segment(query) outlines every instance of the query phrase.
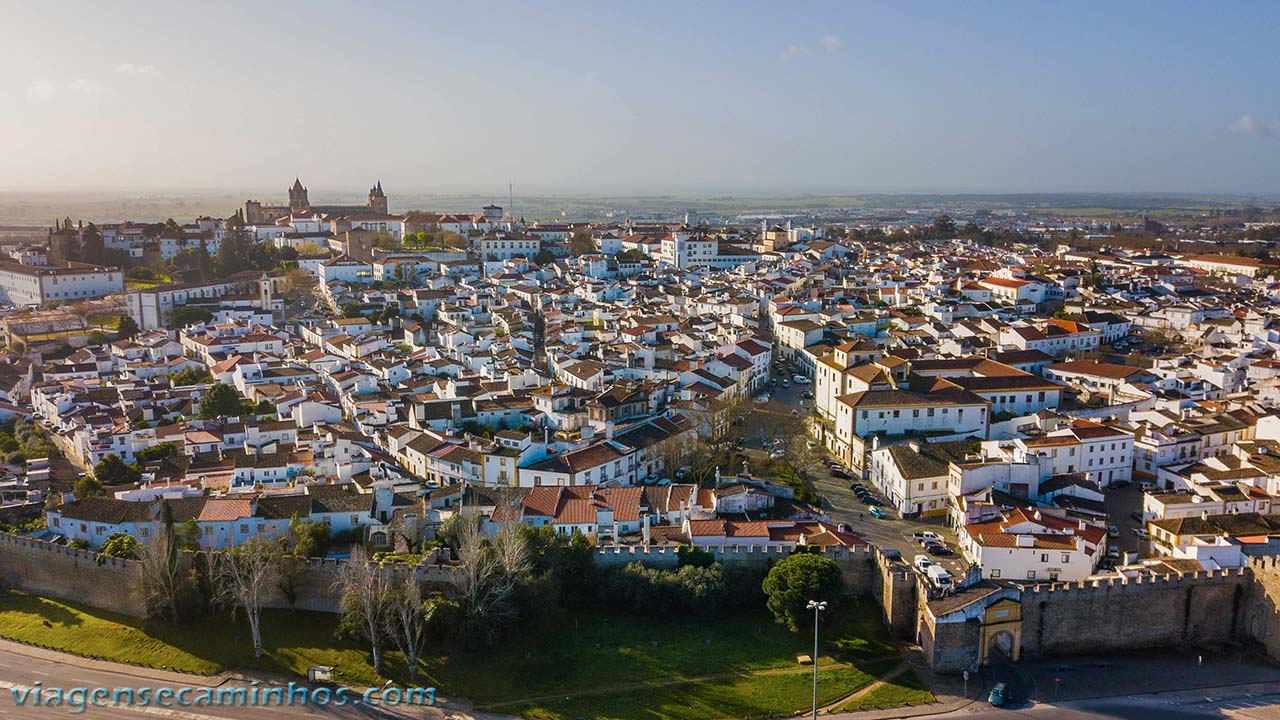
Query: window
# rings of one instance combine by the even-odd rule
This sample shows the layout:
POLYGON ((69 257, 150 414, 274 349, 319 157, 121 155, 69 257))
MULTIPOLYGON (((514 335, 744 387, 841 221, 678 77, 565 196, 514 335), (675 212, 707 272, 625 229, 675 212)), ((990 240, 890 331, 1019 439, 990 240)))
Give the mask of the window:
POLYGON ((141 537, 145 538, 149 536, 149 528, 145 527, 141 527, 139 530, 141 537))
POLYGON ((1070 563, 1070 555, 1066 553, 1063 553, 1061 557, 1061 562, 1065 564, 1070 563))
POLYGON ((1040 561, 1044 563, 1048 562, 1049 555, 1046 553, 1042 553, 1040 557, 1040 561))
POLYGON ((1034 570, 1030 570, 1028 571, 1027 572, 1027 579, 1035 579, 1036 577, 1036 571, 1034 570))
POLYGON ((1001 578, 1001 570, 997 568, 990 571, 990 578, 1001 578))

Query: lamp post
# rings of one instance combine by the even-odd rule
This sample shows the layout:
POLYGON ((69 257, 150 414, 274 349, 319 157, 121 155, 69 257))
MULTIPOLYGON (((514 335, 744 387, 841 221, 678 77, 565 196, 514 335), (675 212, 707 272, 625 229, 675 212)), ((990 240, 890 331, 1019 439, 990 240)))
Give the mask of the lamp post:
POLYGON ((818 709, 817 696, 818 668, 818 635, 819 613, 827 608, 827 602, 812 600, 808 602, 807 609, 814 611, 814 648, 812 660, 813 668, 813 707, 812 716, 813 720, 817 720, 818 709))

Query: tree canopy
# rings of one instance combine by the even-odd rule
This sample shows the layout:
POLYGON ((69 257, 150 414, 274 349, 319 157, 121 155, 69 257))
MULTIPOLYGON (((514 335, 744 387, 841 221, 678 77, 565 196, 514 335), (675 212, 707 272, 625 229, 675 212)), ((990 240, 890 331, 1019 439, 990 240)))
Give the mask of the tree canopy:
POLYGON ((767 606, 778 622, 795 631, 808 624, 811 612, 806 609, 810 600, 824 601, 833 604, 838 602, 844 591, 841 570, 838 564, 829 558, 809 553, 795 553, 780 562, 771 569, 762 584, 767 606))

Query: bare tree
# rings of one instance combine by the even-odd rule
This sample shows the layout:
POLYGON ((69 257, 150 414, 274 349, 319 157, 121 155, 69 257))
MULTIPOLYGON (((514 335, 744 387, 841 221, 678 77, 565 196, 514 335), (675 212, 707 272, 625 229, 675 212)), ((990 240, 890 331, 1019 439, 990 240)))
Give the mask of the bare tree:
POLYGON ((148 615, 152 617, 164 617, 176 623, 180 620, 180 608, 195 586, 190 555, 183 552, 176 534, 171 509, 168 503, 164 502, 161 507, 161 530, 151 542, 143 544, 139 551, 139 589, 148 615))
POLYGON ((261 626, 261 611, 270 595, 277 587, 283 550, 278 542, 255 535, 236 548, 213 554, 209 559, 215 569, 213 573, 218 582, 219 591, 226 601, 243 609, 248 621, 256 659, 262 656, 261 626))
POLYGON ((463 518, 458 526, 459 589, 470 632, 484 633, 486 641, 492 642, 509 622, 513 621, 518 614, 518 607, 515 601, 519 577, 530 565, 527 541, 514 524, 502 526, 491 544, 485 541, 478 518, 463 518))
POLYGON ((176 623, 180 620, 181 601, 190 586, 190 577, 188 564, 177 550, 171 538, 161 534, 149 543, 143 544, 139 551, 139 588, 147 614, 151 617, 162 617, 176 623))
POLYGON ((374 671, 381 673, 382 654, 385 631, 393 609, 390 572, 380 564, 369 560, 363 548, 357 546, 353 548, 350 559, 341 565, 334 587, 340 594, 340 603, 344 621, 361 633, 370 644, 374 671))
POLYGON ((387 615, 387 634, 391 636, 404 658, 408 671, 409 683, 415 682, 418 669, 419 659, 427 638, 426 628, 429 614, 427 604, 423 601, 421 581, 415 567, 395 583, 390 598, 390 610, 387 615))

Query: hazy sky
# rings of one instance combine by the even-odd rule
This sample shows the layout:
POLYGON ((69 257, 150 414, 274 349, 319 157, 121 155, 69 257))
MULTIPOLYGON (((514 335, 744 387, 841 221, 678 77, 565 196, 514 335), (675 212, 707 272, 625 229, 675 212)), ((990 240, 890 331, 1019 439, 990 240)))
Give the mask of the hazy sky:
POLYGON ((1280 58, 1276 51, 1280 3, 1080 2, 646 2, 622 1, 494 3, 90 2, 0 0, 0 189, 278 189, 281 193, 297 174, 313 189, 362 190, 380 177, 388 193, 462 190, 503 193, 509 177, 521 192, 666 192, 1071 191, 1280 192, 1280 58))

